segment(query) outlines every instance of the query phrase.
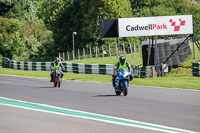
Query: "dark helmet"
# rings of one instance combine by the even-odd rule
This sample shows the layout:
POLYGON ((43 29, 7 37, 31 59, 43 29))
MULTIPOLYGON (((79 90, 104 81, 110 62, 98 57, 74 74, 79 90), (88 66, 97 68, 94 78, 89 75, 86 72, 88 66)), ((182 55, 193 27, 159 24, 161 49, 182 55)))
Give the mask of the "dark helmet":
POLYGON ((55 61, 57 65, 58 64, 60 59, 58 58, 60 57, 55 57, 55 61))
POLYGON ((124 56, 120 56, 119 60, 122 66, 125 62, 126 58, 124 56))

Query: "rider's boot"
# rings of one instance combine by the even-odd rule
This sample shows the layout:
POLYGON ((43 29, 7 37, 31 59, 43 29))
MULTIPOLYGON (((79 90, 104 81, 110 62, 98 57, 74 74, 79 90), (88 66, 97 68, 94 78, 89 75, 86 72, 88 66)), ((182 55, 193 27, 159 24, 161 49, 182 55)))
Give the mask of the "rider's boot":
POLYGON ((112 80, 112 84, 114 88, 115 86, 115 77, 113 75, 112 80))

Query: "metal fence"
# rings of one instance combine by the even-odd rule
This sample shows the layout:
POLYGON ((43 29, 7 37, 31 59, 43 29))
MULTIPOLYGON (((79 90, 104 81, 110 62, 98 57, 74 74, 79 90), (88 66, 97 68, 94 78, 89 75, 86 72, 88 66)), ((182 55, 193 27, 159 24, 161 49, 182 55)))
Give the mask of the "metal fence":
POLYGON ((136 52, 136 49, 140 49, 133 45, 130 44, 126 45, 125 44, 118 46, 116 43, 116 46, 112 45, 97 47, 99 46, 85 48, 79 49, 78 48, 75 52, 75 54, 73 57, 73 51, 69 51, 61 52, 59 53, 59 57, 62 57, 64 61, 65 60, 82 59, 92 58, 105 57, 117 56, 124 55, 136 52))

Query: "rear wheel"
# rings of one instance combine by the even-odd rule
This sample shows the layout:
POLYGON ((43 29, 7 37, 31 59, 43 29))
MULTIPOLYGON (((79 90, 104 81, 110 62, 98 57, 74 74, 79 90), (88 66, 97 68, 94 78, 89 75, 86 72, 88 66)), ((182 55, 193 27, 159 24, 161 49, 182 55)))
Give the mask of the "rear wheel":
POLYGON ((58 79, 54 78, 54 87, 58 86, 57 85, 57 80, 58 79))
POLYGON ((57 82, 59 88, 60 86, 60 78, 57 78, 57 82))
POLYGON ((127 83, 125 81, 124 85, 123 94, 125 96, 127 96, 128 90, 127 83))

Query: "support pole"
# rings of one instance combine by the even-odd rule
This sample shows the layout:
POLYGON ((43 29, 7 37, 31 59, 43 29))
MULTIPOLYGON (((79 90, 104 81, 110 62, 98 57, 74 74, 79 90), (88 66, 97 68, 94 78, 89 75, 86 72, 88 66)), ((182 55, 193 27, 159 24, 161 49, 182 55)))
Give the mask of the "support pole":
POLYGON ((154 42, 153 41, 154 41, 154 37, 152 36, 152 49, 153 47, 154 42))
POLYGON ((73 61, 75 58, 75 52, 74 39, 74 34, 72 32, 73 44, 73 61))
POLYGON ((91 46, 89 47, 90 51, 90 58, 92 58, 92 51, 91 46))
POLYGON ((193 40, 193 59, 196 59, 195 50, 195 44, 193 40))
MULTIPOLYGON (((148 59, 147 66, 151 65, 150 64, 150 60, 151 52, 151 44, 149 39, 149 46, 148 59)), ((152 35, 152 48, 153 46, 153 39, 154 39, 152 35)))
POLYGON ((116 42, 116 56, 118 59, 118 47, 117 46, 118 44, 116 42))
POLYGON ((125 45, 123 41, 123 51, 125 58, 126 56, 126 54, 125 45))
POLYGON ((80 60, 80 50, 78 48, 78 60, 80 60))
POLYGON ((104 48, 102 44, 102 56, 104 59, 104 48))
POLYGON ((96 59, 98 56, 98 47, 96 45, 96 59))
POLYGON ((110 43, 109 46, 109 57, 111 57, 111 52, 110 43))
POLYGON ((65 53, 63 51, 63 60, 65 60, 65 53))
POLYGON ((132 48, 131 42, 129 42, 130 49, 131 55, 133 53, 132 48))
MULTIPOLYGON (((118 36, 118 43, 116 49, 117 47, 117 53, 118 51, 117 55, 121 54, 120 53, 120 50, 118 49, 120 46, 120 38, 118 36)), ((117 57, 118 59, 118 56, 117 57)))
POLYGON ((190 35, 192 36, 193 43, 194 42, 199 50, 200 52, 200 44, 197 40, 194 35, 190 35))
POLYGON ((69 55, 69 51, 67 51, 67 58, 68 62, 70 59, 69 55))
POLYGON ((83 56, 85 60, 85 48, 83 48, 83 56))

